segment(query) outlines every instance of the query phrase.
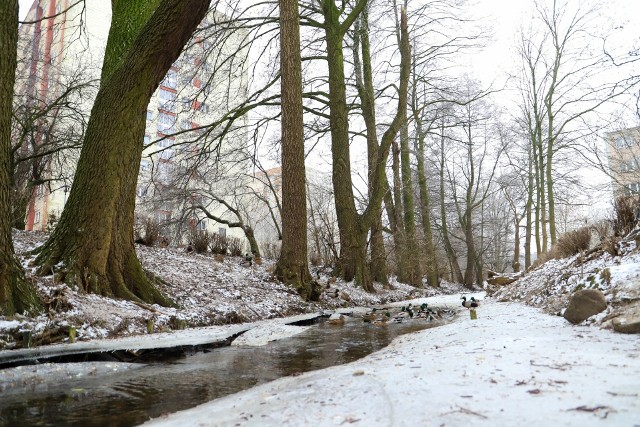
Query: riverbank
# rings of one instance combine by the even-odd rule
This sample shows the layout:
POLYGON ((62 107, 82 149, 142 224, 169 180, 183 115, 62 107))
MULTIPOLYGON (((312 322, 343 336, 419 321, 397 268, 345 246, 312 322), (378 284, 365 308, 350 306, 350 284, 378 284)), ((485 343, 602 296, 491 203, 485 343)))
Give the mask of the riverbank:
MULTIPOLYGON (((624 335, 592 327, 571 325, 561 317, 547 315, 540 310, 515 303, 486 302, 478 310, 478 320, 472 320, 466 315, 454 323, 400 337, 389 346, 356 362, 282 379, 149 422, 148 426, 337 426, 346 424, 384 426, 444 425, 449 426, 501 426, 545 424, 558 426, 615 425, 640 426, 640 336, 624 335)), ((458 295, 424 299, 431 304, 459 306, 458 295)))
POLYGON ((165 248, 136 245, 137 253, 144 268, 163 281, 157 285, 161 292, 176 303, 177 307, 161 307, 85 293, 56 281, 53 276, 38 276, 33 274, 29 251, 39 246, 47 237, 46 233, 14 231, 14 244, 28 275, 45 304, 45 312, 35 316, 16 315, 9 317, 0 316, 0 351, 40 347, 70 342, 69 333, 73 328, 77 342, 90 342, 95 340, 145 336, 151 330, 153 334, 211 326, 234 325, 335 309, 371 306, 441 294, 460 294, 470 291, 462 285, 443 281, 438 289, 430 287, 418 288, 398 282, 392 276, 390 286, 375 283, 376 293, 368 293, 351 281, 346 283, 331 275, 330 268, 312 267, 313 278, 325 289, 318 302, 303 301, 295 291, 271 277, 275 260, 264 259, 260 264, 247 265, 242 257, 222 257, 209 253, 198 254, 177 248, 165 248))

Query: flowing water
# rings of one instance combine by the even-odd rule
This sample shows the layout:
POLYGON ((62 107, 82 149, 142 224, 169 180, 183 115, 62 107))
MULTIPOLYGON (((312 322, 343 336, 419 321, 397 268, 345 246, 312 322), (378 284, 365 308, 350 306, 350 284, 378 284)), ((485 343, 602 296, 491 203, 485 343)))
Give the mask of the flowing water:
POLYGON ((181 410, 282 377, 354 361, 388 345, 392 339, 400 335, 439 325, 418 319, 398 324, 394 323, 384 326, 377 326, 357 320, 350 320, 343 326, 321 323, 296 336, 274 342, 262 347, 225 347, 189 355, 170 363, 155 363, 134 370, 93 378, 86 378, 46 387, 46 391, 15 393, 0 397, 0 425, 95 426, 132 426, 161 415, 181 410))

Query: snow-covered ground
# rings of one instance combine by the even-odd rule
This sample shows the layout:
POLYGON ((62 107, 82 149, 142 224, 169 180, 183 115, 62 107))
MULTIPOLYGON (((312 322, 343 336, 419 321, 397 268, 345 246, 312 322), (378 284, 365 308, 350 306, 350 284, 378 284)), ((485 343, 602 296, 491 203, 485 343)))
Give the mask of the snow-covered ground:
MULTIPOLYGON (((356 362, 279 380, 149 422, 149 426, 333 426, 353 425, 386 426, 504 426, 527 425, 580 426, 640 426, 640 336, 624 335, 588 326, 573 326, 560 317, 547 315, 540 310, 520 304, 486 301, 478 310, 478 320, 472 320, 467 316, 457 322, 400 337, 386 348, 356 362)), ((437 297, 427 300, 431 305, 459 304, 458 297, 437 297)))
MULTIPOLYGON (((211 253, 203 254, 187 253, 182 249, 136 246, 137 252, 144 268, 167 282, 159 286, 160 290, 176 302, 179 308, 137 305, 131 302, 82 293, 61 284, 54 283, 53 276, 31 278, 37 286, 39 292, 48 302, 48 312, 35 318, 18 315, 9 320, 0 316, 0 350, 20 347, 15 338, 22 331, 32 331, 32 342, 37 346, 39 336, 58 327, 61 332, 55 337, 62 342, 68 342, 65 332, 71 326, 75 327, 78 341, 106 338, 123 337, 146 334, 149 320, 153 321, 154 332, 164 332, 184 327, 190 328, 214 325, 236 324, 345 307, 369 306, 445 293, 458 293, 466 291, 463 286, 444 282, 439 289, 419 289, 394 281, 392 290, 383 289, 382 285, 376 285, 377 293, 372 295, 351 283, 345 283, 330 276, 330 271, 313 270, 314 277, 328 290, 317 303, 305 303, 295 291, 272 278, 273 260, 264 260, 262 265, 243 266, 241 257, 227 257, 220 263, 211 253)), ((46 239, 46 234, 42 233, 14 231, 14 242, 18 255, 36 247, 46 239)), ((28 265, 28 259, 23 259, 24 264, 28 265)))
MULTIPOLYGON (((143 266, 166 281, 161 290, 175 300, 180 308, 149 307, 77 292, 54 282, 52 277, 34 278, 41 294, 54 301, 48 314, 37 318, 0 318, 0 348, 16 346, 7 333, 30 329, 35 336, 48 328, 75 325, 80 341, 99 342, 99 338, 116 338, 133 341, 155 340, 177 326, 229 329, 229 324, 247 331, 239 345, 259 345, 303 329, 282 324, 281 316, 340 309, 362 311, 357 307, 427 302, 434 306, 450 305, 465 315, 451 324, 400 337, 385 349, 353 363, 280 380, 153 421, 152 425, 337 425, 361 423, 379 426, 440 425, 512 425, 519 424, 640 426, 640 335, 624 335, 611 332, 612 319, 636 319, 640 300, 640 254, 634 240, 621 242, 615 256, 600 250, 562 260, 552 260, 510 285, 491 290, 478 310, 478 320, 471 320, 459 297, 468 291, 460 285, 445 283, 441 289, 418 289, 393 281, 393 291, 377 286, 378 294, 369 294, 349 283, 342 283, 321 270, 312 272, 321 284, 330 289, 318 303, 304 303, 292 290, 270 278, 271 263, 244 268, 237 257, 218 262, 212 256, 188 254, 177 249, 137 247, 143 266), (600 289, 605 295, 608 309, 575 327, 560 317, 572 293, 581 288, 600 289), (143 339, 149 319, 154 321, 154 335, 143 339)), ((34 247, 45 236, 27 233, 15 233, 18 252, 34 247)), ((41 368, 30 380, 33 385, 59 370, 55 365, 41 368)), ((111 372, 113 364, 102 370, 86 365, 91 375, 111 372)), ((197 339, 200 328, 174 333, 197 339)), ((10 387, 22 384, 11 378, 10 387)))

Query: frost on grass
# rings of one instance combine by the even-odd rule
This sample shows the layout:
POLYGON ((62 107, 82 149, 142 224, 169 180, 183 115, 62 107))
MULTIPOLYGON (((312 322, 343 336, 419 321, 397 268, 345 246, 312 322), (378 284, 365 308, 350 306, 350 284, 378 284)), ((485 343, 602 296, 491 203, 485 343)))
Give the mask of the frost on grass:
POLYGON ((603 312, 586 320, 585 324, 595 324, 610 327, 609 320, 617 316, 620 310, 630 303, 637 304, 640 300, 640 252, 635 241, 621 241, 618 255, 614 256, 603 250, 596 250, 587 254, 580 254, 567 258, 550 260, 533 270, 528 272, 519 280, 496 291, 492 296, 499 301, 520 301, 532 306, 542 308, 548 313, 561 315, 572 294, 581 289, 597 289, 603 292, 609 307, 603 312))

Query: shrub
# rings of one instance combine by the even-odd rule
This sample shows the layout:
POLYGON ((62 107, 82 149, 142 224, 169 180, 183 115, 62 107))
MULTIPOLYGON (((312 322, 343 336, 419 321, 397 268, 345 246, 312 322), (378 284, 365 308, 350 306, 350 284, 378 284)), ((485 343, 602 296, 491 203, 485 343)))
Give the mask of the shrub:
POLYGON ((614 215, 613 222, 614 232, 616 236, 624 236, 634 229, 637 218, 637 213, 640 208, 640 197, 633 195, 624 195, 616 198, 614 202, 614 215))
POLYGON ((581 227, 581 228, 565 233, 559 237, 553 249, 555 259, 556 258, 565 258, 579 253, 588 250, 591 239, 591 229, 587 227, 581 227))
POLYGON ((134 228, 134 238, 135 242, 147 246, 154 246, 160 239, 160 224, 156 221, 150 218, 146 218, 142 226, 134 228))
POLYGON ((192 228, 189 234, 189 239, 193 249, 197 253, 203 253, 207 251, 209 247, 211 239, 210 235, 207 231, 199 230, 192 228))
POLYGON ((264 242, 261 246, 261 252, 264 258, 269 258, 267 259, 275 260, 279 258, 280 254, 280 244, 277 242, 264 242))
POLYGON ((227 255, 228 245, 228 241, 226 236, 221 235, 217 233, 213 233, 210 238, 210 244, 211 252, 215 254, 223 255, 227 255))
POLYGON ((46 227, 47 232, 51 233, 55 228, 58 222, 58 218, 56 214, 52 212, 52 213, 49 214, 49 217, 47 222, 46 227))
POLYGON ((227 242, 229 254, 232 256, 241 256, 243 253, 242 248, 243 250, 243 243, 239 238, 233 237, 229 237, 228 239, 227 237, 227 242))

